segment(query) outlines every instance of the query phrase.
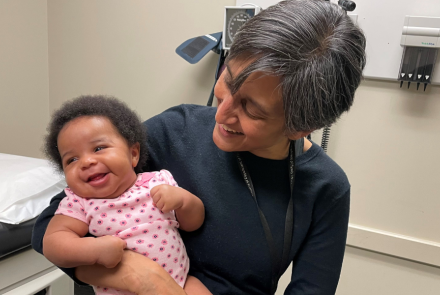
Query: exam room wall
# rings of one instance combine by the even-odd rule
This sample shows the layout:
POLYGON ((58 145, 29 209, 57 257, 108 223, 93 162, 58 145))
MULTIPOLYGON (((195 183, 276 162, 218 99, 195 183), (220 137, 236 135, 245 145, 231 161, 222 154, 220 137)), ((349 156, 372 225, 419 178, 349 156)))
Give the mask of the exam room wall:
POLYGON ((0 0, 0 153, 4 153, 35 157, 43 157, 40 149, 44 132, 49 119, 49 95, 48 62, 47 5, 46 0, 21 1, 13 0, 0 0))
POLYGON ((224 6, 236 4, 234 0, 153 1, 137 0, 128 1, 110 0, 48 0, 49 64, 50 90, 50 111, 56 109, 65 101, 83 94, 106 94, 118 97, 138 112, 142 119, 146 119, 163 111, 169 107, 184 103, 206 104, 214 81, 214 70, 219 56, 211 52, 197 64, 191 65, 176 54, 175 49, 184 41, 193 37, 222 31, 224 6))
POLYGON ((337 295, 386 295, 390 294, 409 295, 415 294, 432 295, 440 294, 440 214, 440 191, 438 186, 440 177, 440 159, 438 146, 440 145, 440 85, 430 85, 425 91, 416 89, 416 85, 412 84, 410 88, 399 88, 399 83, 375 80, 365 80, 357 93, 352 110, 341 119, 332 129, 328 154, 343 167, 351 183, 351 207, 350 226, 360 225, 378 233, 377 237, 365 235, 349 230, 348 243, 368 248, 373 247, 379 251, 387 246, 389 255, 352 247, 347 247, 337 295), (403 253, 414 260, 419 257, 432 266, 391 256, 398 256, 403 253), (389 241, 382 246, 380 239, 382 233, 392 238, 393 247, 389 241), (414 246, 408 247, 402 242, 406 239, 414 241, 414 246), (433 249, 424 253, 424 249, 421 245, 429 245, 433 249))
MULTIPOLYGON (((434 245, 440 250, 440 191, 438 187, 440 172, 440 158, 438 148, 440 144, 440 86, 429 85, 426 91, 416 89, 416 85, 412 84, 410 89, 399 88, 399 82, 365 79, 356 93, 353 107, 331 129, 328 153, 345 171, 351 184, 350 226, 362 225, 374 231, 383 232, 393 237, 394 246, 388 255, 379 252, 384 245, 374 236, 362 236, 358 238, 349 230, 348 244, 355 242, 359 247, 347 246, 341 275, 336 295, 387 295, 391 294, 408 295, 418 294, 429 295, 440 295, 440 267, 412 261, 398 257, 399 252, 410 253, 419 249, 400 244, 400 239, 408 239, 434 245), (361 247, 375 246, 378 251, 371 251, 361 247)), ((290 279, 290 268, 281 279, 277 295, 282 295, 290 279)), ((418 256, 425 256, 426 260, 438 261, 438 251, 431 256, 417 252, 418 256)), ((323 134, 319 131, 312 134, 312 139, 319 143, 323 134)))

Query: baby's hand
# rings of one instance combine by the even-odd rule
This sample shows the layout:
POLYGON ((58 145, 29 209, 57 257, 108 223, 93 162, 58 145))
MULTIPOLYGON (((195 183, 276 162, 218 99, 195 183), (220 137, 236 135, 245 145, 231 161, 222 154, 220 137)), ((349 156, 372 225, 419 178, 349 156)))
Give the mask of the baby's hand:
POLYGON ((126 241, 114 236, 107 235, 100 237, 96 238, 97 247, 96 248, 98 252, 98 258, 96 263, 103 265, 108 268, 113 268, 121 261, 124 251, 126 247, 126 241))
POLYGON ((165 184, 155 186, 155 187, 151 189, 150 194, 156 207, 165 213, 181 208, 183 204, 183 199, 181 191, 181 188, 165 184))

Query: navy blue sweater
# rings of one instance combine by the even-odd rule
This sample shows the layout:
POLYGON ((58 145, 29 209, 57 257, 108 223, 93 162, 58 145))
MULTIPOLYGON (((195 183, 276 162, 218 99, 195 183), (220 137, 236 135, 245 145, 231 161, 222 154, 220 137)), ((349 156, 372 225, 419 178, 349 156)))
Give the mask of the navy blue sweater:
MULTIPOLYGON (((179 185, 198 196, 205 204, 206 216, 203 226, 195 232, 181 232, 190 260, 190 274, 200 279, 213 294, 270 294, 271 278, 271 265, 269 249, 255 204, 240 172, 235 154, 219 150, 212 140, 216 108, 193 105, 180 105, 146 121, 149 151, 148 170, 168 169, 179 185)), ((290 259, 293 263, 291 282, 284 294, 334 294, 339 278, 345 246, 348 222, 350 185, 342 169, 324 153, 320 147, 314 144, 307 152, 296 157, 297 168, 294 191, 294 226, 290 259)), ((290 195, 288 172, 288 160, 271 160, 258 157, 250 153, 243 153, 243 159, 248 167, 256 192, 258 202, 269 224, 279 255, 282 251, 286 210, 290 195)), ((48 223, 65 193, 60 193, 40 216, 35 226, 32 243, 35 250, 42 253, 42 240, 48 223)), ((62 269, 73 278, 73 269, 62 269)), ((288 267, 287 263, 281 266, 284 271, 288 267)))

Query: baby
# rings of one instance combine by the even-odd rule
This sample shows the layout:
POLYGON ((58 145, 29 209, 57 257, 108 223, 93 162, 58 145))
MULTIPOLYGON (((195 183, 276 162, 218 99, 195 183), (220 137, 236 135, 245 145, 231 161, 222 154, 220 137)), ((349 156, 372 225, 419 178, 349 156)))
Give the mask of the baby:
MULTIPOLYGON (((45 143, 45 152, 49 159, 64 173, 68 186, 65 190, 66 196, 61 202, 46 231, 43 242, 43 252, 47 259, 59 267, 71 268, 83 265, 101 264, 109 268, 115 267, 121 260, 125 248, 135 251, 159 263, 181 287, 196 294, 211 294, 201 282, 193 278, 185 284, 189 267, 189 262, 183 242, 177 228, 187 231, 194 231, 202 225, 204 218, 204 206, 200 199, 191 193, 178 187, 170 172, 165 170, 141 173, 147 159, 146 140, 146 133, 136 114, 124 104, 114 98, 102 96, 82 96, 63 105, 52 117, 45 143), (98 238, 84 237, 89 232, 98 238)), ((104 286, 94 286, 95 294, 133 294, 127 291, 111 289, 104 286)))

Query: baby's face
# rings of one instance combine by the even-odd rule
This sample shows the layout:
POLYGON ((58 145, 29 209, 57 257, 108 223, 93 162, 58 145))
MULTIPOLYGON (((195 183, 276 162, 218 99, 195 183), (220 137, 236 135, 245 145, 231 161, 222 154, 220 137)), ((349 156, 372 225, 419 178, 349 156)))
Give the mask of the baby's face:
POLYGON ((60 153, 67 184, 74 193, 84 198, 114 198, 120 195, 126 190, 133 185, 136 180, 136 174, 133 168, 137 165, 139 158, 139 144, 129 147, 126 141, 107 118, 96 116, 84 116, 75 119, 66 124, 58 135, 58 149, 60 153))

